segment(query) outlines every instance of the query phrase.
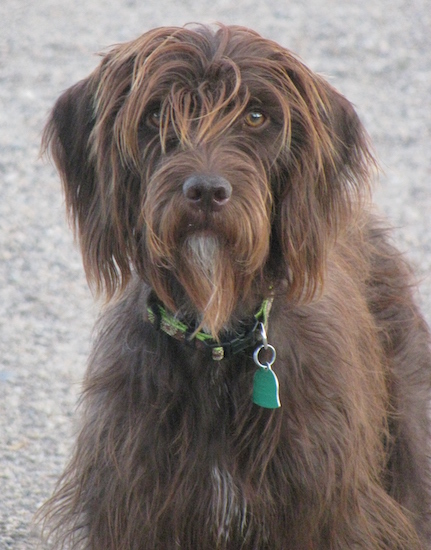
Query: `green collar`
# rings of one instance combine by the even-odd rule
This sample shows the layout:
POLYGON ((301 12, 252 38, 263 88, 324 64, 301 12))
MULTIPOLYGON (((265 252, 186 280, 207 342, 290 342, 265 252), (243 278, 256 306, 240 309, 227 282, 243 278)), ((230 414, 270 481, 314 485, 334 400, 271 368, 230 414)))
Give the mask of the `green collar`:
POLYGON ((202 331, 195 332, 192 328, 188 326, 166 310, 160 303, 156 301, 147 307, 149 321, 159 330, 178 340, 183 341, 197 348, 205 349, 211 352, 212 359, 217 361, 228 358, 254 346, 261 341, 261 332, 259 328, 261 324, 267 331, 268 319, 273 301, 273 296, 261 302, 263 303, 247 327, 242 334, 227 335, 225 339, 221 342, 215 340, 208 334, 202 331))

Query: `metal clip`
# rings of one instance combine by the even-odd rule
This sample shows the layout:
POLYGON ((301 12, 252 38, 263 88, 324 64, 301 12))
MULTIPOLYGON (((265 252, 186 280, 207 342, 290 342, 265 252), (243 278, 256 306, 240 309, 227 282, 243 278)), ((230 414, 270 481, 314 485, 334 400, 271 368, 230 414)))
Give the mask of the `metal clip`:
POLYGON ((261 334, 261 339, 264 347, 266 350, 268 346, 266 330, 264 325, 261 321, 258 326, 259 329, 261 334))
POLYGON ((256 365, 262 368, 271 370, 271 367, 275 361, 276 357, 276 350, 272 345, 268 344, 266 332, 264 324, 260 322, 259 327, 261 335, 262 344, 258 346, 255 350, 253 354, 253 359, 256 365), (263 363, 259 360, 259 355, 262 349, 271 351, 272 353, 271 358, 263 363))

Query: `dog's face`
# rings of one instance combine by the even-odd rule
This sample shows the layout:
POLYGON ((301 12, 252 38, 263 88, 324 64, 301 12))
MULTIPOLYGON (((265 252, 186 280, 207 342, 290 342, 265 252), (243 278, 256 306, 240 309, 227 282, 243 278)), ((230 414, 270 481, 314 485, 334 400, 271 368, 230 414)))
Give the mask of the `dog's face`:
POLYGON ((285 279, 290 299, 309 299, 323 280, 327 250, 350 215, 366 181, 370 158, 363 131, 351 105, 322 79, 310 71, 288 51, 245 28, 221 26, 214 31, 207 28, 162 28, 151 31, 130 43, 113 48, 90 77, 71 88, 58 100, 45 134, 45 145, 50 146, 64 182, 68 206, 77 224, 87 275, 110 295, 125 285, 133 269, 149 284, 169 309, 193 316, 215 337, 226 326, 237 308, 264 294, 270 283, 285 279))

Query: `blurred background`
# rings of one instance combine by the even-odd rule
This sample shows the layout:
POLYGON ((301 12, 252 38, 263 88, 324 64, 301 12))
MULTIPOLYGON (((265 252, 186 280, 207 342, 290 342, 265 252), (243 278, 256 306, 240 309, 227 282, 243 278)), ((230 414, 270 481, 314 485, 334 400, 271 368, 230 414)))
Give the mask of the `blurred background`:
POLYGON ((39 159, 40 135, 51 105, 63 90, 85 76, 98 64, 97 52, 114 43, 131 40, 152 27, 197 22, 220 22, 246 25, 297 53, 307 65, 324 76, 354 103, 370 135, 383 171, 376 185, 375 203, 396 227, 395 241, 415 265, 419 280, 419 299, 427 320, 431 321, 431 15, 429 0, 308 0, 143 0, 1 0, 0 7, 0 549, 31 550, 42 547, 31 517, 49 495, 64 466, 73 439, 76 404, 91 339, 91 332, 97 309, 85 282, 80 257, 65 219, 59 179, 52 166, 39 159))

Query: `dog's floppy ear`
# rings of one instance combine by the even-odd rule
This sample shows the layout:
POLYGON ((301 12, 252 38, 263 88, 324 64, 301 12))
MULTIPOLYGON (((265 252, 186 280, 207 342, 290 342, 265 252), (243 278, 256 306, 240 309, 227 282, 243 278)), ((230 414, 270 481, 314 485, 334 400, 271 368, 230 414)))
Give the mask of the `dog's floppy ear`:
POLYGON ((289 86, 295 85, 295 93, 290 101, 291 124, 287 155, 281 173, 280 195, 277 202, 276 222, 273 236, 274 246, 279 252, 279 263, 273 268, 280 274, 288 274, 290 296, 294 299, 309 300, 321 286, 325 276, 327 253, 337 237, 349 223, 355 223, 355 216, 360 209, 362 200, 370 196, 370 180, 371 170, 376 164, 370 151, 368 137, 352 105, 322 78, 304 68, 289 77, 289 86))
POLYGON ((117 233, 112 217, 112 209, 108 203, 112 198, 112 193, 106 192, 106 187, 110 186, 109 175, 101 173, 94 154, 93 129, 96 123, 96 91, 99 78, 96 71, 94 74, 65 91, 56 102, 44 131, 42 143, 42 151, 51 155, 60 174, 64 188, 67 208, 82 250, 84 265, 87 277, 97 291, 105 290, 108 296, 112 296, 117 288, 131 275, 128 258, 120 244, 121 237, 117 233))

